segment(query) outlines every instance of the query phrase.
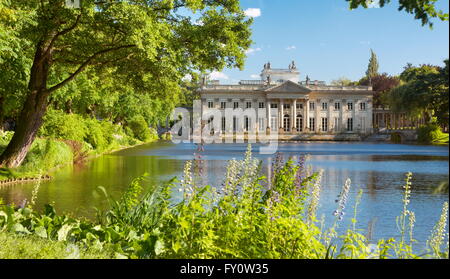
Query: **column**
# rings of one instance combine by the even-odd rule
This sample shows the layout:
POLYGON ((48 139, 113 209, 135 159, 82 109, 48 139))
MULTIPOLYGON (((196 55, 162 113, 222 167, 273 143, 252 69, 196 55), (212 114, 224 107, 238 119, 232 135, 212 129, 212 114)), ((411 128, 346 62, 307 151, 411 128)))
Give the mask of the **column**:
POLYGON ((294 130, 293 133, 297 133, 297 125, 296 121, 297 117, 297 107, 296 109, 297 104, 297 100, 294 99, 293 102, 293 107, 292 111, 293 111, 292 115, 291 119, 292 117, 293 124, 292 126, 294 130))
POLYGON ((269 132, 271 132, 271 104, 270 100, 267 100, 266 104, 267 106, 267 127, 269 128, 269 132))
POLYGON ((321 116, 321 100, 319 99, 316 100, 315 109, 315 122, 314 120, 315 128, 314 126, 315 133, 318 133, 320 131, 321 123, 320 114, 321 116))
POLYGON ((304 123, 305 128, 304 131, 306 133, 310 127, 309 126, 309 113, 310 103, 308 98, 305 104, 305 108, 304 123))
MULTIPOLYGON (((280 99, 280 114, 281 114, 279 118, 279 127, 277 128, 283 127, 284 121, 284 103, 282 99, 280 99)), ((284 133, 284 130, 283 131, 284 133)))
MULTIPOLYGON (((333 105, 334 100, 330 99, 328 101, 328 105, 327 122, 328 128, 327 126, 328 133, 332 133, 331 129, 332 125, 333 122, 334 124, 334 117, 332 117, 333 113, 332 114, 333 108, 334 103, 333 105)), ((333 132, 334 134, 334 131, 333 132)))

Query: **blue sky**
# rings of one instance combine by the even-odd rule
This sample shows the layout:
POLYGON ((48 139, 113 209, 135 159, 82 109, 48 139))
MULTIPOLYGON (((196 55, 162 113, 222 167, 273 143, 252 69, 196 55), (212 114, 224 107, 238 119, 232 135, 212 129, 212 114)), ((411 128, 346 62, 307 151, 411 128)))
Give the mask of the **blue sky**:
MULTIPOLYGON (((254 79, 261 71, 264 63, 270 61, 273 68, 286 68, 292 60, 295 60, 303 81, 307 74, 313 80, 322 80, 329 82, 340 77, 346 77, 353 80, 359 80, 366 72, 371 47, 378 56, 380 71, 395 75, 400 73, 405 65, 409 62, 416 65, 426 63, 441 65, 443 60, 449 56, 449 23, 434 20, 434 27, 431 31, 428 26, 422 26, 420 20, 415 20, 413 15, 397 10, 398 2, 394 0, 389 5, 382 8, 359 9, 350 11, 346 0, 241 0, 241 5, 244 10, 251 9, 249 13, 255 15, 253 27, 253 43, 243 71, 235 69, 225 69, 220 73, 214 73, 215 77, 220 78, 222 83, 234 83, 242 79, 254 79)), ((449 0, 438 0, 438 7, 448 12, 449 0)))

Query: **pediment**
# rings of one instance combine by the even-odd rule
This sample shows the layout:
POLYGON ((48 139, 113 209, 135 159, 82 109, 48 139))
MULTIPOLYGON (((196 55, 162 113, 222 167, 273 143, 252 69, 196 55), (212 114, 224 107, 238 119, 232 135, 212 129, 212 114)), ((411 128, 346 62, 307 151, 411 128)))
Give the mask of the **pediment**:
POLYGON ((291 81, 287 81, 283 83, 265 90, 266 92, 275 93, 309 93, 312 91, 311 90, 301 85, 291 81))

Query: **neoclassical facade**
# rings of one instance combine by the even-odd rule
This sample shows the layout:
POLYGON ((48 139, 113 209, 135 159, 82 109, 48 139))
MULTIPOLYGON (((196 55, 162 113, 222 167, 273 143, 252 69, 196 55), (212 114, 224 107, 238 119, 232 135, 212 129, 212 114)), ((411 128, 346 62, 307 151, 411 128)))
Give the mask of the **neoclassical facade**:
POLYGON ((226 118, 224 113, 221 122, 220 133, 242 131, 246 132, 265 133, 276 131, 281 134, 289 135, 310 134, 371 134, 373 129, 372 112, 372 104, 373 92, 371 87, 363 86, 330 86, 318 81, 312 81, 307 78, 303 83, 299 80, 300 75, 293 61, 288 69, 272 69, 270 63, 266 64, 261 73, 261 80, 250 80, 242 81, 235 85, 222 85, 217 81, 204 83, 200 90, 203 115, 213 108, 223 112, 227 109, 241 109, 245 111, 249 109, 256 111, 255 121, 246 116, 241 120, 233 118, 232 125, 226 124, 226 118))

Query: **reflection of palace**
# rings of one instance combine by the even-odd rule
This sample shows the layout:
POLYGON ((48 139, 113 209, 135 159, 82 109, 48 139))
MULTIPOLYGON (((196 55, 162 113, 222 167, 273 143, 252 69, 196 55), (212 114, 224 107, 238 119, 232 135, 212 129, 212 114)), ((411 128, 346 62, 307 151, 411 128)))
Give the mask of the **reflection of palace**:
POLYGON ((277 131, 281 134, 295 136, 305 134, 320 134, 325 135, 348 134, 372 134, 372 102, 373 92, 371 87, 363 86, 330 86, 318 81, 311 81, 307 76, 306 81, 301 82, 299 78, 300 74, 293 61, 288 69, 272 69, 270 63, 266 64, 261 74, 261 80, 253 80, 241 81, 236 85, 222 85, 217 81, 204 82, 200 90, 203 115, 211 109, 218 109, 223 112, 227 109, 242 109, 245 115, 245 109, 255 109, 256 115, 254 121, 251 116, 246 116, 241 120, 234 116, 232 125, 226 123, 226 116, 222 113, 221 132, 254 132, 263 133, 271 131, 277 131))

